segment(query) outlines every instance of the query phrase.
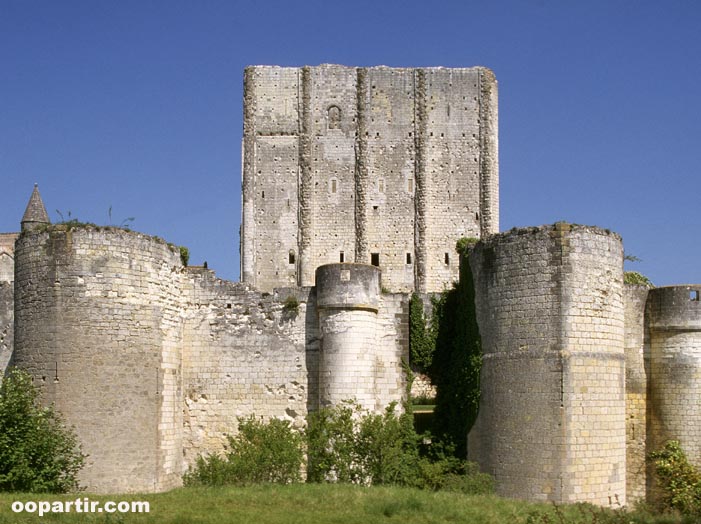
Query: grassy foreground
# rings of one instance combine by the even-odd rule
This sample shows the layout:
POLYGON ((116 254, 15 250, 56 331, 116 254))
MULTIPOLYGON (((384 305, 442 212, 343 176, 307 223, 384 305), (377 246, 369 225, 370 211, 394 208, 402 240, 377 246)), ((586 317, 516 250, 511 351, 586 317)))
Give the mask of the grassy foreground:
POLYGON ((504 499, 493 496, 470 496, 445 492, 429 492, 406 488, 388 487, 367 488, 349 485, 296 484, 285 486, 266 485, 244 488, 183 488, 160 494, 117 495, 103 496, 80 494, 92 501, 149 501, 150 514, 88 514, 84 513, 48 514, 40 518, 37 514, 13 513, 11 506, 14 501, 38 501, 75 500, 77 495, 56 495, 0 494, 0 523, 62 522, 69 523, 122 523, 209 524, 254 523, 258 524, 327 523, 349 524, 394 523, 410 524, 415 523, 525 523, 531 513, 537 512, 542 516, 535 521, 541 523, 543 512, 551 515, 546 522, 560 522, 563 516, 569 522, 581 522, 583 509, 573 506, 561 508, 562 514, 558 517, 551 506, 504 499))

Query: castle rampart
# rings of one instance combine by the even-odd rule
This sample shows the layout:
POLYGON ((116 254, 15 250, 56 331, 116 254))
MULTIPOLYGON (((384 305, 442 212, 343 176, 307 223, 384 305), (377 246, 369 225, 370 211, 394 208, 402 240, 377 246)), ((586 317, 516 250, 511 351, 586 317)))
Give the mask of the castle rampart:
POLYGON ((661 287, 650 290, 646 311, 649 333, 649 349, 647 357, 649 387, 648 392, 648 451, 660 450, 668 440, 678 440, 691 463, 701 467, 701 376, 701 303, 699 299, 701 284, 693 285, 661 287))
POLYGON ((54 403, 69 424, 74 425, 89 458, 80 478, 87 488, 113 492, 162 490, 178 485, 181 476, 182 430, 180 347, 183 323, 180 314, 180 282, 182 266, 178 254, 163 242, 147 236, 116 229, 70 228, 63 226, 46 232, 25 234, 18 240, 16 248, 16 304, 14 364, 30 372, 41 389, 44 401, 54 403))
POLYGON ((355 262, 381 266, 384 285, 392 291, 441 291, 446 283, 458 278, 458 262, 453 249, 458 238, 498 232, 497 88, 493 73, 485 68, 356 68, 332 65, 292 68, 261 66, 246 68, 245 79, 243 177, 242 280, 265 292, 279 286, 314 285, 315 268, 328 263, 355 262))
POLYGON ((623 284, 623 253, 620 236, 597 228, 556 224, 552 226, 513 230, 478 243, 470 257, 475 283, 477 312, 484 353, 481 379, 482 395, 478 418, 468 438, 469 456, 496 477, 498 494, 514 497, 561 502, 587 501, 606 505, 615 497, 625 504, 625 406, 623 344, 624 331, 623 284))

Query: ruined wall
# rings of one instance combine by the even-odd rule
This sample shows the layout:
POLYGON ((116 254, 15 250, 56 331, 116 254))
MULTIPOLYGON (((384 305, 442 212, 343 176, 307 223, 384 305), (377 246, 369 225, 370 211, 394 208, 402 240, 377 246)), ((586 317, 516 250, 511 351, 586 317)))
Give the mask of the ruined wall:
POLYGON ((374 253, 383 271, 383 284, 392 291, 441 291, 445 284, 458 277, 458 260, 453 255, 457 238, 498 232, 498 185, 496 80, 486 68, 453 69, 437 68, 418 69, 377 67, 364 68, 324 65, 316 67, 292 68, 257 66, 245 70, 243 181, 242 280, 265 292, 289 284, 314 285, 314 270, 322 264, 344 262, 372 263, 374 253))
POLYGON ((314 305, 314 294, 310 288, 281 289, 271 296, 253 291, 246 285, 217 279, 210 270, 192 273, 187 293, 183 358, 184 420, 184 455, 186 466, 192 464, 199 454, 222 452, 226 434, 234 434, 238 426, 237 418, 253 415, 267 419, 275 417, 288 420, 296 427, 303 427, 308 410, 316 408, 318 364, 317 314, 314 305), (298 308, 284 308, 284 302, 291 296, 298 300, 298 308))
POLYGON ((639 500, 644 500, 646 495, 646 423, 647 379, 644 361, 645 329, 644 314, 649 288, 644 285, 626 285, 624 286, 625 330, 624 344, 626 377, 626 471, 627 499, 629 504, 639 500))
POLYGON ((625 504, 625 402, 623 349, 624 327, 622 249, 620 236, 595 228, 558 224, 551 226, 515 230, 491 237, 477 245, 470 257, 476 288, 477 313, 484 353, 481 381, 482 395, 478 419, 468 438, 468 455, 496 478, 498 493, 504 496, 561 502, 587 501, 605 505, 617 497, 621 504, 625 504))
POLYGON ((178 485, 182 472, 182 403, 180 353, 182 326, 180 298, 182 266, 178 254, 163 242, 141 234, 115 229, 80 228, 71 230, 57 225, 47 233, 25 233, 17 242, 15 295, 16 305, 14 362, 31 373, 46 402, 52 402, 75 429, 88 459, 80 475, 81 483, 92 491, 113 492, 158 491, 178 485))
POLYGON ((13 290, 14 274, 14 242, 18 235, 15 233, 0 233, 0 377, 2 377, 9 362, 13 350, 14 342, 14 294, 13 290))
POLYGON ((7 367, 14 348, 14 292, 12 283, 0 281, 0 377, 2 377, 7 367))
MULTIPOLYGON (((692 464, 701 467, 701 383, 701 302, 699 298, 701 285, 687 285, 656 288, 650 290, 646 309, 647 325, 649 331, 648 380, 648 452, 661 449, 668 439, 678 440, 692 464)), ((653 476, 649 474, 650 490, 654 493, 653 476)))
POLYGON ((16 233, 0 233, 0 282, 14 282, 14 244, 18 234, 16 233))

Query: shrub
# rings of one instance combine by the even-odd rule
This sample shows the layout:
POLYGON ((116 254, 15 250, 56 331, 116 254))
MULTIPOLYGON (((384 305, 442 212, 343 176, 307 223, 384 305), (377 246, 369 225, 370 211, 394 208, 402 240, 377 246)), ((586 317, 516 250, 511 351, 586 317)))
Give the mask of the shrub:
POLYGON ((299 302, 297 298, 293 295, 288 295, 283 303, 283 311, 288 314, 292 315, 296 315, 299 311, 299 302))
POLYGON ((662 493, 662 502, 664 509, 678 510, 682 515, 701 517, 701 473, 689 462, 678 441, 673 440, 666 443, 663 449, 650 454, 650 458, 654 464, 655 471, 662 493))
POLYGON ((181 262, 183 266, 187 267, 189 262, 190 255, 189 250, 188 248, 184 246, 180 246, 179 251, 181 262))
POLYGON ((239 433, 235 436, 228 436, 229 450, 224 458, 214 455, 198 458, 195 467, 190 469, 183 478, 186 485, 246 485, 260 483, 270 483, 285 484, 301 481, 301 467, 303 462, 302 439, 298 432, 292 429, 288 421, 270 419, 267 423, 257 420, 252 416, 248 418, 239 418, 239 433))
POLYGON ((644 275, 638 272, 632 271, 626 271, 624 274, 624 283, 627 284, 640 285, 644 285, 650 288, 654 287, 653 283, 644 275))
POLYGON ((12 369, 4 379, 0 388, 0 491, 46 492, 59 493, 78 489, 77 475, 84 463, 86 456, 82 454, 75 433, 64 425, 60 417, 51 407, 44 408, 38 405, 38 393, 32 382, 31 376, 22 370, 12 369))
POLYGON ((364 413, 356 403, 348 402, 333 408, 327 408, 310 415, 307 433, 308 453, 308 480, 312 482, 336 481, 378 485, 400 485, 432 490, 444 489, 472 494, 493 493, 493 480, 491 476, 480 473, 476 464, 463 461, 453 456, 453 449, 439 444, 430 444, 429 436, 416 434, 410 414, 397 414, 393 403, 382 414, 364 413))

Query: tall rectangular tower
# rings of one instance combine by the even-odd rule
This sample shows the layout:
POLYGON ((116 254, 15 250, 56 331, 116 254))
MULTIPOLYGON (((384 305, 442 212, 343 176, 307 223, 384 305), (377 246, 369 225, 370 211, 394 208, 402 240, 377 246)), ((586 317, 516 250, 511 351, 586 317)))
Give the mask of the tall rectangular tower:
POLYGON ((334 65, 310 67, 251 66, 245 70, 244 87, 243 198, 241 244, 241 280, 265 292, 279 286, 314 285, 315 268, 326 263, 345 262, 371 263, 381 267, 383 287, 395 291, 439 292, 459 276, 455 244, 461 236, 477 237, 498 232, 498 136, 497 85, 493 73, 487 68, 358 68, 334 65))

